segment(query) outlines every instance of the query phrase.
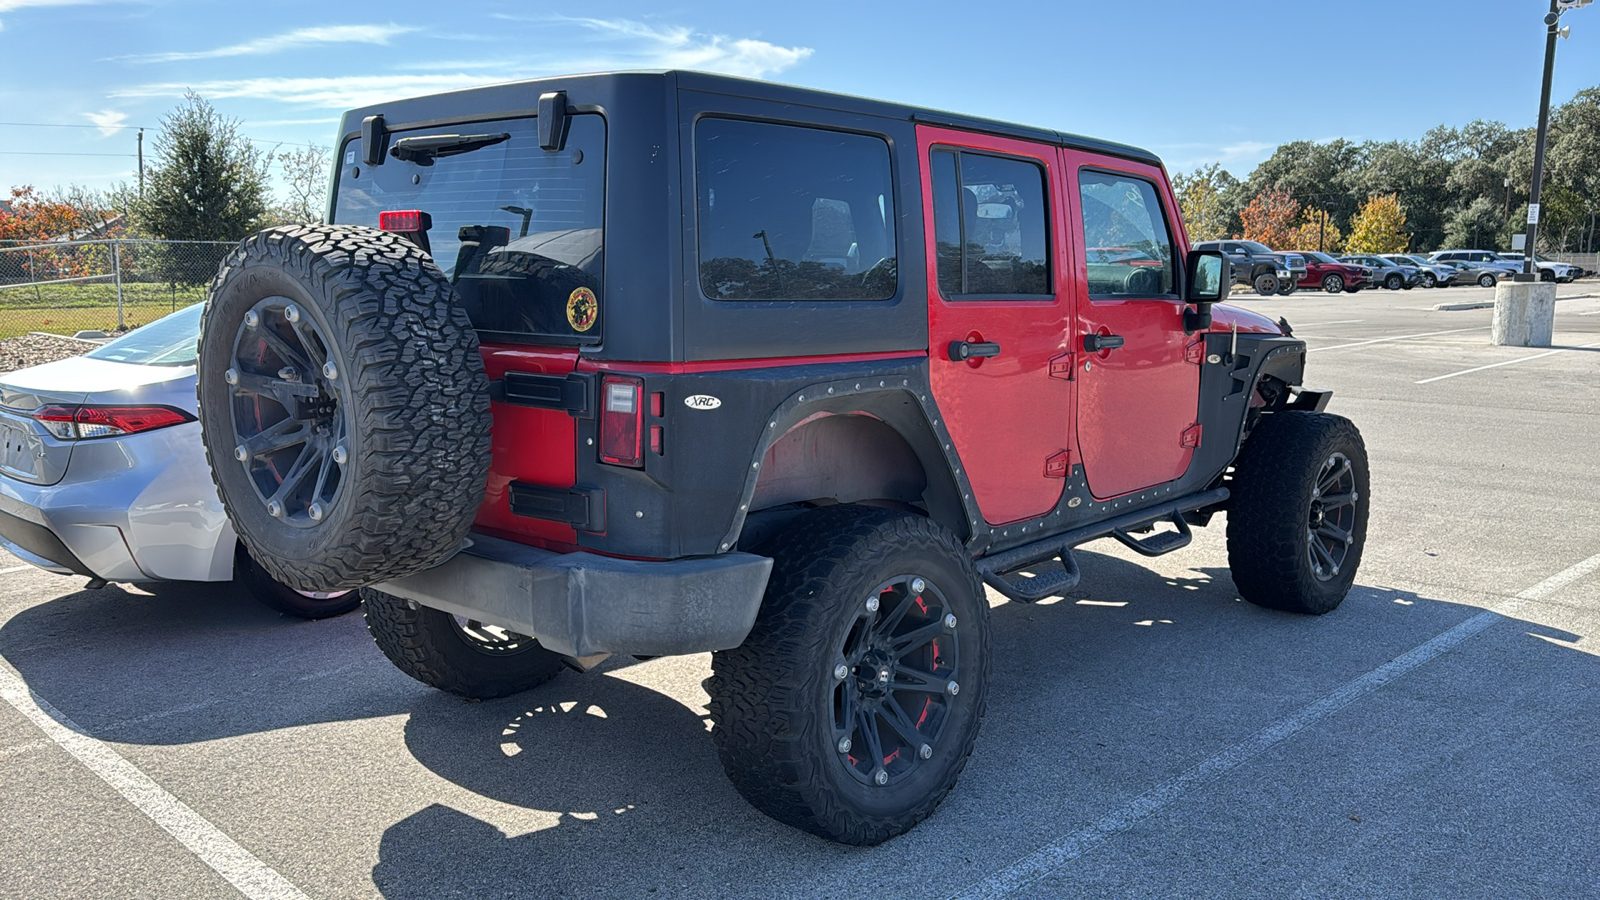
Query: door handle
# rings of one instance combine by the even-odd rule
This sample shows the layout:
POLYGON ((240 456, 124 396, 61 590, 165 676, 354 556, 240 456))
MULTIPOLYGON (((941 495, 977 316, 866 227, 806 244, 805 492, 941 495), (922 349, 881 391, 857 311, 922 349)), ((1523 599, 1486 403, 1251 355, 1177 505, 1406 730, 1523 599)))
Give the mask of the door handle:
POLYGON ((980 357, 994 357, 999 355, 1001 351, 1001 345, 993 342, 968 342, 959 340, 950 342, 948 349, 948 356, 950 360, 958 362, 980 357))
POLYGON ((1117 335, 1086 334, 1083 338, 1084 351, 1095 352, 1123 347, 1125 342, 1123 336, 1117 335))

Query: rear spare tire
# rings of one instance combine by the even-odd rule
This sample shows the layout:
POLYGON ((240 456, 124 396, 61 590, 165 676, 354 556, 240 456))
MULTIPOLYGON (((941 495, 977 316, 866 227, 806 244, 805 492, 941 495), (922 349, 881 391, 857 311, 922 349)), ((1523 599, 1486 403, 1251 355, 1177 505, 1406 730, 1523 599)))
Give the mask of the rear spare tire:
POLYGON ((207 458, 226 511, 249 555, 277 581, 295 590, 325 592, 353 589, 422 571, 452 555, 465 537, 484 494, 490 454, 488 386, 476 335, 450 284, 428 255, 399 235, 353 226, 313 225, 272 228, 248 237, 224 260, 210 289, 201 327, 197 389, 207 458))

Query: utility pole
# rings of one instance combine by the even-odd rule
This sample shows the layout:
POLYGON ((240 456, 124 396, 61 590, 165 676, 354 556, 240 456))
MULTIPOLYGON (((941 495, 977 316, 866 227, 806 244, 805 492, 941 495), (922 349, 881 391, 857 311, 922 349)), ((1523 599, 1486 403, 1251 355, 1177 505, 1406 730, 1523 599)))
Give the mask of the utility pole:
POLYGON ((137 136, 138 156, 138 169, 139 195, 142 199, 144 187, 143 137, 144 129, 139 127, 137 136))
POLYGON ((1538 280, 1535 258, 1537 242, 1543 169, 1548 130, 1550 99, 1559 20, 1562 12, 1561 0, 1551 0, 1549 12, 1544 21, 1547 26, 1547 40, 1536 142, 1530 193, 1528 223, 1523 272, 1516 276, 1516 280, 1530 282, 1538 280))

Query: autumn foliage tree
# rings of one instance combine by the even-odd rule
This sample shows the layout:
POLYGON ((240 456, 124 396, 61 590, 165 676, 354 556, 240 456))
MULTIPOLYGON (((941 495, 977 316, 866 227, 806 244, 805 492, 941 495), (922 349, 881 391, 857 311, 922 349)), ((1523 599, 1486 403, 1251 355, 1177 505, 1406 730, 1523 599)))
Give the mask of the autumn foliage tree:
POLYGON ((1409 248, 1410 235, 1405 232, 1406 217, 1395 193, 1370 198, 1351 222, 1351 231, 1346 247, 1351 253, 1403 253, 1409 248))
POLYGON ((1261 242, 1272 249, 1289 249, 1295 240, 1295 227, 1299 219, 1301 204, 1292 197, 1288 191, 1272 188, 1259 193, 1240 214, 1244 229, 1243 239, 1261 242))
POLYGON ((1216 162, 1191 173, 1178 173, 1173 178, 1173 187, 1179 203, 1190 242, 1213 240, 1227 237, 1231 211, 1222 193, 1238 181, 1216 162))
POLYGON ((1292 231, 1290 242, 1285 249, 1306 250, 1318 250, 1330 253, 1338 253, 1343 246, 1344 236, 1332 216, 1321 210, 1305 209, 1300 224, 1292 231))
POLYGON ((99 211, 84 204, 71 202, 65 197, 47 196, 31 186, 12 187, 8 212, 0 211, 0 241, 13 242, 38 242, 70 237, 103 221, 99 211))

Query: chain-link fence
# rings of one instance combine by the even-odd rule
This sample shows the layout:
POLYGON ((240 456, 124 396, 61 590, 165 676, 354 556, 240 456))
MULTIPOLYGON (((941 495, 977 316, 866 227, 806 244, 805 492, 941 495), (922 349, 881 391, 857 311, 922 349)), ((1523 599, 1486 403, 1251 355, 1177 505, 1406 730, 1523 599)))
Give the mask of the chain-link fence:
POLYGON ((201 300, 222 259, 236 244, 227 242, 161 241, 134 239, 111 239, 0 246, 0 340, 36 331, 69 336, 81 331, 100 331, 110 334, 136 327, 201 300))

